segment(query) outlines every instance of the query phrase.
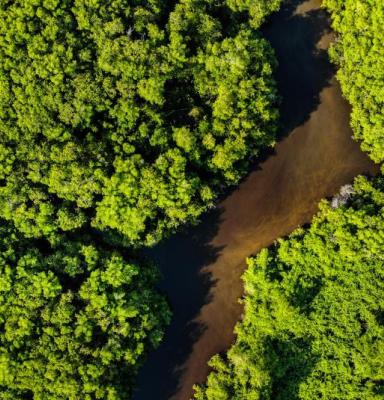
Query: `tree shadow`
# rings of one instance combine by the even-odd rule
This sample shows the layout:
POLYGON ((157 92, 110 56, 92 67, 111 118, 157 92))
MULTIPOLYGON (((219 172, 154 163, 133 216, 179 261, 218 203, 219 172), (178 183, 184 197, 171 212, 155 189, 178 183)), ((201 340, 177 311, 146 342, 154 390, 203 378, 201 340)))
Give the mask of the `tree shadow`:
POLYGON ((299 394, 300 386, 312 372, 318 360, 318 356, 314 355, 311 351, 311 345, 310 341, 302 338, 293 338, 289 340, 278 338, 266 340, 264 347, 265 347, 268 360, 267 363, 269 367, 269 374, 271 378, 271 393, 270 398, 276 400, 299 399, 299 394))
POLYGON ((317 45, 323 36, 332 32, 328 15, 324 9, 317 9, 301 14, 296 13, 297 7, 304 4, 307 0, 286 0, 282 5, 280 10, 271 16, 261 30, 264 37, 269 41, 275 52, 278 64, 275 74, 278 90, 281 97, 279 139, 283 138, 295 128, 307 121, 311 113, 316 110, 320 102, 320 94, 323 88, 329 86, 330 80, 336 71, 329 59, 327 50, 318 49, 317 45))
POLYGON ((206 327, 194 321, 203 306, 211 301, 210 290, 216 284, 210 273, 202 271, 204 267, 214 262, 220 254, 222 247, 214 247, 210 243, 217 233, 221 220, 222 209, 215 209, 205 215, 202 224, 187 227, 181 232, 165 240, 153 248, 145 250, 146 255, 158 265, 163 277, 158 286, 159 290, 166 295, 173 313, 171 324, 166 330, 163 342, 158 349, 149 354, 146 362, 140 371, 138 379, 138 388, 133 398, 137 400, 164 400, 169 398, 177 391, 183 371, 182 366, 187 360, 192 350, 193 344, 200 338, 206 327))

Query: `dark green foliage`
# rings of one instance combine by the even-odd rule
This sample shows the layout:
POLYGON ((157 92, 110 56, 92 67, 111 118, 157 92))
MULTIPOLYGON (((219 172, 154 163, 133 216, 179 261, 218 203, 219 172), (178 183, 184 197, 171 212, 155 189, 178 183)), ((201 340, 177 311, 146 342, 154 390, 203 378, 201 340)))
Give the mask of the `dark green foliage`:
POLYGON ((331 49, 331 57, 339 66, 338 77, 344 94, 352 106, 352 125, 356 139, 362 140, 362 149, 367 152, 375 162, 384 162, 384 28, 384 2, 380 0, 325 0, 322 4, 330 10, 333 22, 333 27, 338 34, 338 39, 331 49))
POLYGON ((279 241, 273 248, 263 250, 256 258, 249 260, 249 267, 244 277, 246 293, 244 319, 236 328, 237 340, 224 359, 216 355, 210 363, 214 370, 210 375, 206 387, 197 388, 196 398, 200 400, 289 400, 293 399, 378 400, 384 397, 384 177, 371 182, 361 176, 355 182, 353 199, 332 202, 334 208, 324 201, 318 215, 309 229, 298 229, 289 239, 279 241))
POLYGON ((116 251, 103 250, 88 240, 70 242, 64 239, 53 249, 45 241, 35 242, 27 241, 3 222, 0 232, 0 399, 61 399, 65 400, 92 399, 127 399, 130 395, 133 380, 145 354, 158 345, 162 337, 164 327, 169 321, 169 311, 164 299, 153 291, 153 282, 156 275, 151 267, 140 268, 133 262, 126 259, 116 251))
POLYGON ((261 148, 274 144, 276 114, 276 94, 272 74, 274 59, 270 47, 247 22, 247 10, 255 27, 278 5, 279 1, 185 0, 176 1, 156 0, 64 0, 0 0, 0 216, 11 221, 28 237, 47 237, 53 240, 59 231, 70 231, 91 225, 101 229, 112 229, 123 234, 129 243, 153 243, 182 223, 195 220, 211 205, 217 192, 223 185, 237 182, 246 169, 250 158, 256 156, 261 148))

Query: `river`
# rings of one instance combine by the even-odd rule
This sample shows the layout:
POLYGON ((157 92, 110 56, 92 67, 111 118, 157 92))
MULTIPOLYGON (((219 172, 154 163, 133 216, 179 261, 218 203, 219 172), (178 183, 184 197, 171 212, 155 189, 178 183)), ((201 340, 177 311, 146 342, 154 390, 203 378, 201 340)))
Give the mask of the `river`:
POLYGON ((198 226, 189 228, 165 241, 149 251, 149 255, 158 263, 163 275, 160 288, 167 296, 173 310, 173 319, 161 347, 150 355, 140 374, 135 400, 188 400, 192 395, 193 383, 204 381, 209 370, 206 362, 216 353, 226 350, 234 340, 233 327, 241 317, 242 309, 238 301, 243 293, 241 277, 245 267, 245 259, 301 225, 308 223, 316 212, 319 200, 336 194, 341 186, 352 181, 357 174, 374 174, 378 169, 360 149, 358 144, 351 139, 352 132, 349 126, 350 107, 342 98, 339 86, 334 77, 334 70, 328 59, 327 48, 332 38, 328 17, 320 7, 320 0, 287 0, 280 11, 272 16, 261 31, 274 47, 279 63, 276 75, 279 91, 282 96, 280 140, 272 153, 255 167, 239 186, 223 199, 215 210, 205 215, 198 226))

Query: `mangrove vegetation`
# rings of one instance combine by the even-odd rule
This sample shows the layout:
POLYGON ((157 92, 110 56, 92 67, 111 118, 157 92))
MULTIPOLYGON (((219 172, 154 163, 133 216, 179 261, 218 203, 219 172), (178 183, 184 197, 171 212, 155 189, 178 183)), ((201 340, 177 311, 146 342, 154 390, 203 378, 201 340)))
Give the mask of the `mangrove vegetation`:
POLYGON ((246 172, 250 162, 265 148, 273 145, 276 137, 278 97, 273 76, 276 63, 272 49, 257 31, 266 16, 277 8, 281 1, 195 0, 0 0, 0 399, 118 400, 130 398, 137 372, 147 353, 159 344, 170 318, 170 311, 165 299, 154 287, 158 274, 152 263, 135 256, 140 247, 154 244, 183 224, 197 222, 201 214, 211 206, 223 187, 235 184, 246 172))

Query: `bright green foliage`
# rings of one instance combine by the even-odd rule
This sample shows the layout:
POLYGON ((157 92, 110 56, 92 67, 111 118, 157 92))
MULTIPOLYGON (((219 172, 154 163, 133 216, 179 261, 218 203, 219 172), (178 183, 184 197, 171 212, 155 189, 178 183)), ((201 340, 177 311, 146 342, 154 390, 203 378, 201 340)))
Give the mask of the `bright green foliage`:
POLYGON ((280 241, 269 250, 265 249, 255 258, 249 260, 249 267, 244 277, 246 293, 244 318, 236 328, 237 340, 224 359, 216 355, 210 363, 214 370, 209 376, 207 386, 197 388, 196 399, 201 400, 312 400, 316 399, 349 400, 378 400, 384 397, 384 178, 380 177, 373 182, 359 176, 355 184, 355 196, 345 204, 333 209, 327 202, 322 203, 320 212, 309 229, 299 229, 288 239, 280 241))
POLYGON ((47 237, 52 239, 61 231, 70 231, 91 225, 101 229, 112 229, 123 234, 130 243, 153 243, 181 223, 196 220, 212 203, 216 193, 223 185, 237 182, 246 169, 250 158, 257 155, 260 148, 274 144, 276 117, 276 93, 272 74, 274 59, 270 47, 249 24, 246 10, 250 13, 255 28, 279 2, 256 1, 240 2, 220 0, 93 0, 0 0, 0 216, 11 221, 28 237, 47 237))
POLYGON ((246 11, 249 13, 251 25, 255 27, 259 27, 264 20, 267 15, 279 9, 282 0, 227 0, 227 4, 228 4, 230 8, 236 11, 246 11))
POLYGON ((333 27, 338 34, 338 39, 331 49, 330 53, 332 58, 340 67, 337 76, 341 84, 343 92, 352 106, 352 125, 356 138, 362 141, 362 150, 367 151, 375 162, 384 162, 384 28, 384 2, 380 0, 324 0, 323 5, 330 10, 333 22, 333 27))
POLYGON ((118 253, 97 248, 88 240, 72 242, 63 240, 59 246, 52 248, 45 242, 33 243, 34 248, 14 230, 3 224, 0 231, 0 399, 71 400, 86 399, 98 399, 113 400, 129 398, 133 380, 146 352, 159 344, 165 324, 169 322, 169 311, 164 299, 153 291, 154 272, 149 266, 142 269, 118 253))

